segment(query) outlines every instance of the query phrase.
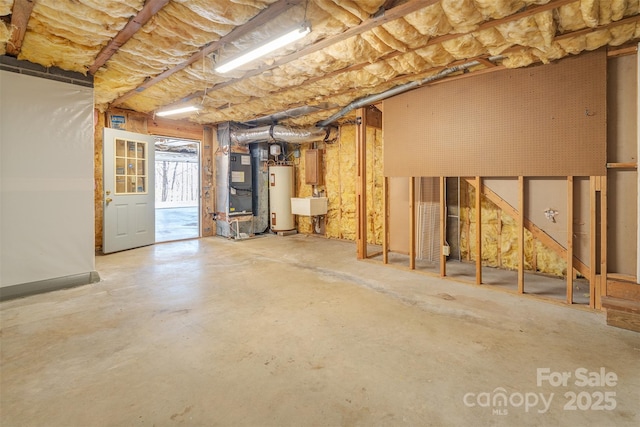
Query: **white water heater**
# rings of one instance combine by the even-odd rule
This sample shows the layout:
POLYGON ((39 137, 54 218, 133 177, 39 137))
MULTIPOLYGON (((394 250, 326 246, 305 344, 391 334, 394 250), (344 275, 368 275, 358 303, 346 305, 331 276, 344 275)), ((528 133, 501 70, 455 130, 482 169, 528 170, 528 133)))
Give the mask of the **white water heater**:
POLYGON ((270 220, 270 227, 272 231, 287 231, 295 229, 295 220, 291 208, 291 199, 294 194, 294 166, 283 165, 281 166, 269 166, 269 198, 270 220))

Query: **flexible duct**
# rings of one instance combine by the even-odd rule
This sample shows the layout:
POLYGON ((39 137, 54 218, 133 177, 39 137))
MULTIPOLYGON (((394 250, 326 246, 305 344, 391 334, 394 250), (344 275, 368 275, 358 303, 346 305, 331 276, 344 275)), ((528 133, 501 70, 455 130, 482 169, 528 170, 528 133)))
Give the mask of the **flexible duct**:
MULTIPOLYGON (((463 64, 445 69, 434 75, 415 81, 400 85, 383 92, 365 97, 354 101, 333 115, 317 124, 318 127, 326 127, 355 109, 370 105, 385 99, 416 88, 430 82, 441 79, 451 74, 482 64, 478 61, 474 60, 463 64)), ((492 62, 502 58, 501 56, 489 57, 492 62)))
POLYGON ((282 142, 302 144, 315 142, 328 141, 336 138, 336 128, 331 128, 317 127, 298 129, 280 125, 273 125, 269 126, 263 126, 250 129, 242 129, 232 130, 230 134, 231 144, 244 145, 256 142, 282 142))
MULTIPOLYGON (((231 131, 230 137, 233 144, 244 145, 255 142, 274 142, 278 141, 299 144, 332 140, 336 139, 336 128, 328 126, 355 109, 367 106, 388 98, 416 88, 433 81, 438 80, 455 73, 466 70, 475 66, 481 65, 480 61, 475 60, 466 63, 445 69, 434 75, 395 87, 383 92, 365 97, 354 101, 330 117, 320 122, 316 126, 311 128, 297 129, 280 125, 263 126, 249 129, 240 129, 231 131)), ((502 56, 495 56, 487 59, 492 62, 502 59, 502 56)))

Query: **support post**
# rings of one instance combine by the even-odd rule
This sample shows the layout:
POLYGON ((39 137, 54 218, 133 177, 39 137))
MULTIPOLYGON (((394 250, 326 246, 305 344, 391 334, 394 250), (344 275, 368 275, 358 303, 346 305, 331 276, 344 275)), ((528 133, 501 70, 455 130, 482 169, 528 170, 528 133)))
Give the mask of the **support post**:
POLYGON ((566 281, 567 279, 566 288, 566 304, 573 304, 573 255, 573 234, 574 212, 574 206, 573 202, 574 196, 574 176, 568 176, 567 179, 567 243, 566 260, 567 264, 566 281))
POLYGON ((440 202, 440 276, 445 278, 446 274, 446 267, 447 257, 444 253, 444 248, 446 245, 446 231, 447 217, 446 192, 445 177, 440 177, 439 180, 440 202))
POLYGON ((216 174, 214 169, 215 163, 214 153, 218 147, 217 137, 211 126, 205 126, 203 132, 203 141, 201 145, 201 237, 207 237, 216 235, 216 224, 213 218, 213 214, 216 210, 215 205, 216 174))
POLYGON ((367 258, 367 214, 366 191, 366 120, 367 115, 365 108, 358 108, 356 114, 356 169, 357 173, 356 182, 356 216, 357 228, 356 235, 357 259, 363 259, 367 258))
POLYGON ((478 285, 482 284, 482 241, 481 210, 482 179, 480 176, 476 176, 475 208, 476 210, 475 214, 476 226, 476 284, 478 285))
POLYGON ((600 310, 602 307, 601 297, 607 295, 607 225, 608 227, 607 218, 608 213, 607 206, 607 176, 600 177, 601 182, 600 189, 600 218, 601 222, 600 237, 600 292, 596 295, 595 308, 600 310))
POLYGON ((589 235, 589 243, 590 247, 589 256, 589 264, 590 272, 589 276, 590 298, 590 302, 589 304, 591 308, 595 308, 595 295, 597 291, 596 280, 597 273, 596 262, 597 257, 596 248, 596 233, 597 227, 596 202, 597 177, 591 175, 590 180, 590 190, 589 194, 590 204, 590 212, 589 216, 590 220, 589 235))
POLYGON ((383 240, 382 244, 383 256, 383 263, 388 265, 389 239, 389 178, 385 176, 383 179, 383 240))
POLYGON ((415 177, 410 177, 409 180, 409 269, 415 269, 416 249, 416 223, 415 200, 415 177))
POLYGON ((518 176, 518 214, 517 218, 518 224, 518 233, 517 237, 518 243, 518 293, 523 294, 524 292, 524 278, 525 264, 524 247, 525 241, 524 236, 524 221, 525 211, 524 188, 524 176, 518 176))

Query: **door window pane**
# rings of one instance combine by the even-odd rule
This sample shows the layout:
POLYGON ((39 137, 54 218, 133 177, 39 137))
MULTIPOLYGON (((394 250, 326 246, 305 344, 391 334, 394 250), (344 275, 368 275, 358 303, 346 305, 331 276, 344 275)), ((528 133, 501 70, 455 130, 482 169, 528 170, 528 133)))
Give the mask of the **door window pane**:
POLYGON ((125 155, 125 142, 124 140, 116 139, 116 148, 115 152, 117 157, 124 157, 125 155))
POLYGON ((147 193, 147 167, 146 156, 148 151, 146 142, 117 139, 115 141, 115 159, 116 194, 136 194, 147 193))

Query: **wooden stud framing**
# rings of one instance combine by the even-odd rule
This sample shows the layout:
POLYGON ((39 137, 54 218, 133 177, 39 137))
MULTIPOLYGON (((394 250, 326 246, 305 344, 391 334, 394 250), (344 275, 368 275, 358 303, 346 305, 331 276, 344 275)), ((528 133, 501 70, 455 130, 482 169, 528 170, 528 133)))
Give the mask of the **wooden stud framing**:
POLYGON ((597 183, 598 177, 592 176, 590 178, 590 207, 589 211, 590 223, 589 238, 590 250, 589 261, 590 273, 588 277, 590 290, 590 307, 595 309, 596 279, 596 261, 597 257, 596 248, 596 229, 597 223, 596 206, 597 200, 596 202, 597 183))
POLYGON ((478 285, 482 284, 482 246, 481 205, 482 182, 482 178, 478 175, 476 179, 475 206, 476 212, 475 211, 476 228, 476 284, 478 285))
POLYGON ((215 200, 216 178, 214 168, 214 153, 218 147, 217 137, 213 128, 205 125, 203 133, 203 139, 201 145, 201 186, 200 190, 201 196, 201 237, 208 237, 216 234, 216 224, 212 215, 215 211, 215 200))
POLYGON ((365 108, 359 108, 356 113, 357 118, 356 133, 356 169, 357 173, 356 182, 356 218, 357 228, 356 235, 357 259, 363 259, 367 258, 367 214, 366 191, 366 138, 367 116, 365 108))
POLYGON ((567 176, 567 243, 566 260, 567 264, 566 281, 567 279, 566 288, 566 304, 573 304, 573 270, 572 265, 573 255, 573 234, 574 212, 574 206, 573 202, 574 196, 574 180, 573 176, 567 176))
POLYGON ((185 121, 178 121, 167 119, 157 118, 153 119, 149 118, 147 121, 147 133, 154 135, 173 137, 198 140, 202 140, 203 136, 203 126, 198 124, 185 121))
POLYGON ((389 177, 384 176, 383 181, 383 240, 382 244, 383 256, 383 263, 388 265, 389 241, 389 177))
POLYGON ((607 296, 607 216, 608 213, 607 208, 607 176, 600 177, 601 182, 600 189, 600 216, 601 220, 600 239, 600 292, 596 295, 595 308, 600 309, 602 308, 601 296, 607 296))
MULTIPOLYGON (((532 236, 546 247, 556 253, 561 257, 566 257, 566 248, 560 244, 531 221, 524 217, 524 227, 531 232, 532 236)), ((483 185, 482 194, 513 218, 517 218, 519 214, 517 210, 489 188, 483 185)), ((583 276, 588 278, 590 275, 590 268, 574 255, 573 262, 573 268, 580 272, 583 276)), ((468 184, 475 186, 475 179, 464 179, 468 184)))
POLYGON ((416 249, 416 223, 415 200, 415 187, 416 189, 415 180, 417 178, 411 177, 409 179, 409 269, 415 269, 416 249))
POLYGON ((517 217, 518 225, 518 291, 520 294, 524 293, 524 274, 525 268, 524 245, 524 217, 525 213, 524 190, 524 176, 518 176, 518 213, 517 217))
POLYGON ((466 242, 466 249, 465 260, 470 262, 471 258, 471 248, 470 243, 471 239, 470 232, 470 215, 471 211, 469 207, 468 206, 465 208, 467 213, 464 223, 465 232, 467 237, 466 242))
POLYGON ((12 12, 11 16, 10 37, 6 44, 6 54, 17 57, 21 50, 28 23, 34 6, 36 2, 29 0, 16 0, 13 4, 12 12))
POLYGON ((446 274, 446 265, 447 257, 444 253, 444 248, 446 244, 446 225, 447 221, 446 214, 447 210, 446 201, 446 194, 445 177, 439 177, 440 205, 440 276, 445 278, 446 274))
POLYGON ((498 209, 497 216, 497 232, 498 236, 497 245, 497 257, 498 267, 502 268, 503 267, 502 256, 502 232, 503 226, 502 215, 502 211, 498 209))

